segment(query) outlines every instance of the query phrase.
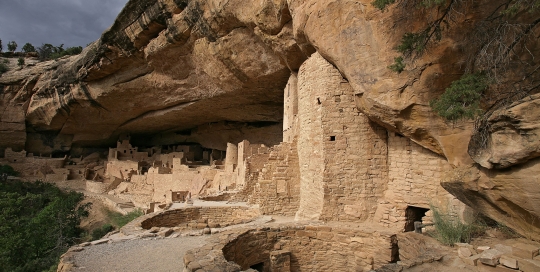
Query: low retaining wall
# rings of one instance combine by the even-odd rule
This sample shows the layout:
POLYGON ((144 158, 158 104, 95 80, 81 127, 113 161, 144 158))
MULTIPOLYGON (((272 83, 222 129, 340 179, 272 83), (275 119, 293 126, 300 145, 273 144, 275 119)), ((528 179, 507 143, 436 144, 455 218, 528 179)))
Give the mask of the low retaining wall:
POLYGON ((138 218, 124 226, 121 231, 126 235, 129 235, 147 229, 154 227, 166 227, 170 228, 175 227, 181 230, 188 229, 222 228, 227 226, 251 222, 260 216, 260 210, 242 206, 218 207, 206 207, 194 206, 192 207, 187 207, 148 214, 138 218))
POLYGON ((184 272, 197 271, 240 271, 252 268, 263 271, 368 271, 378 268, 398 260, 398 254, 395 235, 389 232, 358 229, 351 229, 318 225, 301 225, 292 223, 287 225, 273 225, 269 227, 240 231, 225 232, 215 238, 213 243, 202 248, 188 251, 184 257, 184 272))

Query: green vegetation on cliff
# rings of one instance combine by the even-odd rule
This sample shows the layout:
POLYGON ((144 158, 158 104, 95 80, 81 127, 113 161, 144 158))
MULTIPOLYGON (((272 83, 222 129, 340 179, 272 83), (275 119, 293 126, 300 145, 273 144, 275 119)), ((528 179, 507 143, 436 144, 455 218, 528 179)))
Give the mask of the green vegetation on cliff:
POLYGON ((33 183, 16 181, 0 181, 0 223, 0 271, 48 271, 56 266, 59 258, 69 247, 79 242, 78 238, 81 234, 81 230, 78 226, 82 217, 87 216, 88 205, 78 205, 83 198, 82 194, 74 192, 65 192, 51 184, 40 182, 33 183))
POLYGON ((412 63, 442 39, 451 28, 455 26, 454 22, 469 16, 481 16, 472 22, 470 29, 462 30, 470 33, 464 42, 467 46, 462 53, 465 58, 462 77, 451 84, 440 98, 429 103, 433 110, 446 120, 474 119, 484 112, 492 112, 492 107, 504 107, 513 101, 512 97, 521 97, 540 90, 540 85, 537 80, 540 74, 536 61, 530 61, 534 56, 529 47, 534 43, 534 34, 540 23, 540 0, 502 0, 493 5, 475 3, 471 0, 375 0, 371 4, 383 12, 393 6, 398 10, 412 14, 417 13, 427 15, 424 25, 414 31, 405 32, 395 50, 400 54, 388 68, 399 73, 403 72, 408 64, 412 63), (470 14, 470 5, 485 5, 488 12, 477 15, 470 14))

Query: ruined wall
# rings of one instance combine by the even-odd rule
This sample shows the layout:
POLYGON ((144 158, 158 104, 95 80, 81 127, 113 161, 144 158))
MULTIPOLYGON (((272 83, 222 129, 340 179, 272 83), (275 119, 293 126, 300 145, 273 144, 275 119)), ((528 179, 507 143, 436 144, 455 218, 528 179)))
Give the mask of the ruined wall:
POLYGON ((455 215, 461 214, 465 206, 440 185, 444 173, 452 169, 451 165, 441 156, 431 151, 420 146, 409 139, 393 132, 388 132, 388 184, 384 197, 380 202, 374 220, 381 223, 385 226, 393 226, 402 228, 407 219, 405 213, 407 206, 419 207, 429 209, 431 205, 455 215))
POLYGON ((373 215, 378 200, 382 195, 386 186, 387 177, 386 146, 386 133, 384 129, 371 122, 362 114, 356 110, 353 90, 333 66, 316 53, 302 65, 299 74, 298 86, 299 132, 298 150, 300 162, 301 184, 301 200, 297 219, 313 219, 351 221, 364 221, 373 215))
POLYGON ((298 112, 298 91, 297 93, 298 85, 298 76, 296 73, 292 73, 286 86, 284 92, 284 105, 283 128, 283 142, 291 142, 295 139, 298 134, 298 120, 297 116, 298 112))
POLYGON ((140 165, 140 163, 136 161, 132 161, 130 160, 128 161, 110 160, 107 164, 106 174, 107 176, 119 178, 124 180, 131 176, 133 173, 137 173, 139 169, 140 165))
POLYGON ((245 223, 249 222, 258 217, 260 214, 258 210, 239 206, 234 206, 232 207, 186 207, 181 209, 169 210, 161 212, 157 214, 153 214, 137 220, 140 221, 140 226, 145 229, 149 229, 153 227, 178 227, 186 229, 191 228, 204 228, 209 227, 213 228, 224 227, 231 225, 245 223))
POLYGON ((24 150, 17 152, 14 151, 10 148, 6 148, 5 151, 4 156, 7 160, 7 161, 12 163, 15 162, 24 162, 26 159, 26 151, 24 150))
POLYGON ((259 179, 259 176, 265 164, 268 160, 271 150, 266 146, 259 144, 251 144, 247 141, 239 142, 239 158, 241 155, 244 159, 239 164, 238 171, 237 184, 238 193, 232 196, 231 201, 248 201, 251 195, 253 195, 255 186, 259 179))
POLYGON ((294 216, 298 209, 300 200, 300 179, 299 166, 296 141, 292 143, 283 143, 273 147, 267 161, 261 170, 256 183, 252 194, 249 198, 249 203, 254 204, 259 204, 260 209, 263 214, 273 214, 289 216, 294 216))

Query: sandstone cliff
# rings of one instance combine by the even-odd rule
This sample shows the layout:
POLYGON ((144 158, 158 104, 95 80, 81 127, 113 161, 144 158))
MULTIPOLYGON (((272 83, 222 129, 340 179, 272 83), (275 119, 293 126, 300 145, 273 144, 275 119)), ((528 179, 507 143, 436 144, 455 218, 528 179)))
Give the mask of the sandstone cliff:
MULTIPOLYGON (((464 73, 477 26, 506 1, 463 1, 460 12, 451 17, 440 41, 430 44, 426 53, 410 61, 403 72, 397 73, 387 68, 398 54, 395 50, 405 32, 423 28, 425 18, 444 14, 444 8, 421 9, 401 1, 383 11, 372 6, 371 1, 269 0, 250 1, 230 0, 133 0, 128 3, 112 26, 94 43, 77 56, 46 62, 1 76, 0 148, 9 147, 40 153, 68 152, 80 147, 105 147, 115 142, 120 134, 129 133, 155 145, 179 142, 198 142, 208 147, 224 150, 227 142, 238 142, 244 139, 273 146, 282 141, 283 91, 289 79, 312 54, 317 52, 337 69, 350 88, 346 90, 359 111, 372 122, 441 156, 455 167, 477 167, 488 186, 471 189, 471 179, 454 178, 444 186, 462 201, 474 208, 523 232, 531 228, 535 238, 540 238, 540 213, 534 208, 539 203, 529 189, 515 190, 511 188, 533 188, 539 181, 530 176, 538 171, 537 95, 522 96, 499 108, 484 119, 480 130, 470 121, 446 122, 432 111, 428 102, 440 96, 449 85, 464 73), (485 143, 468 145, 472 136, 473 142, 485 143), (500 190, 513 194, 507 197, 500 190)), ((540 28, 531 23, 532 37, 528 44, 529 55, 520 59, 531 67, 538 67, 540 28)), ((375 190, 373 199, 359 206, 351 205, 350 214, 369 209, 368 204, 376 202, 381 193, 375 190)), ((524 21, 533 22, 537 13, 523 15, 524 21)), ((508 82, 501 79, 500 88, 509 88, 508 82)), ((299 140, 306 142, 315 140, 304 135, 299 140)), ((486 99, 485 109, 494 104, 486 99)), ((301 109, 309 114, 309 107, 301 109)), ((318 213, 325 213, 321 205, 318 213)))

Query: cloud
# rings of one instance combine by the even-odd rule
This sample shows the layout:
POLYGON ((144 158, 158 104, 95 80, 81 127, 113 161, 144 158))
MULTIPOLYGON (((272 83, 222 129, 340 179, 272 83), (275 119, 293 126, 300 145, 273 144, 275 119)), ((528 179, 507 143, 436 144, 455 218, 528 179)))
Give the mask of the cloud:
POLYGON ((101 33, 111 25, 128 0, 4 0, 0 0, 0 35, 5 51, 8 41, 16 41, 20 49, 27 41, 35 46, 39 46, 44 43, 49 43, 57 46, 64 43, 65 47, 78 46, 84 46, 100 37, 101 33))

